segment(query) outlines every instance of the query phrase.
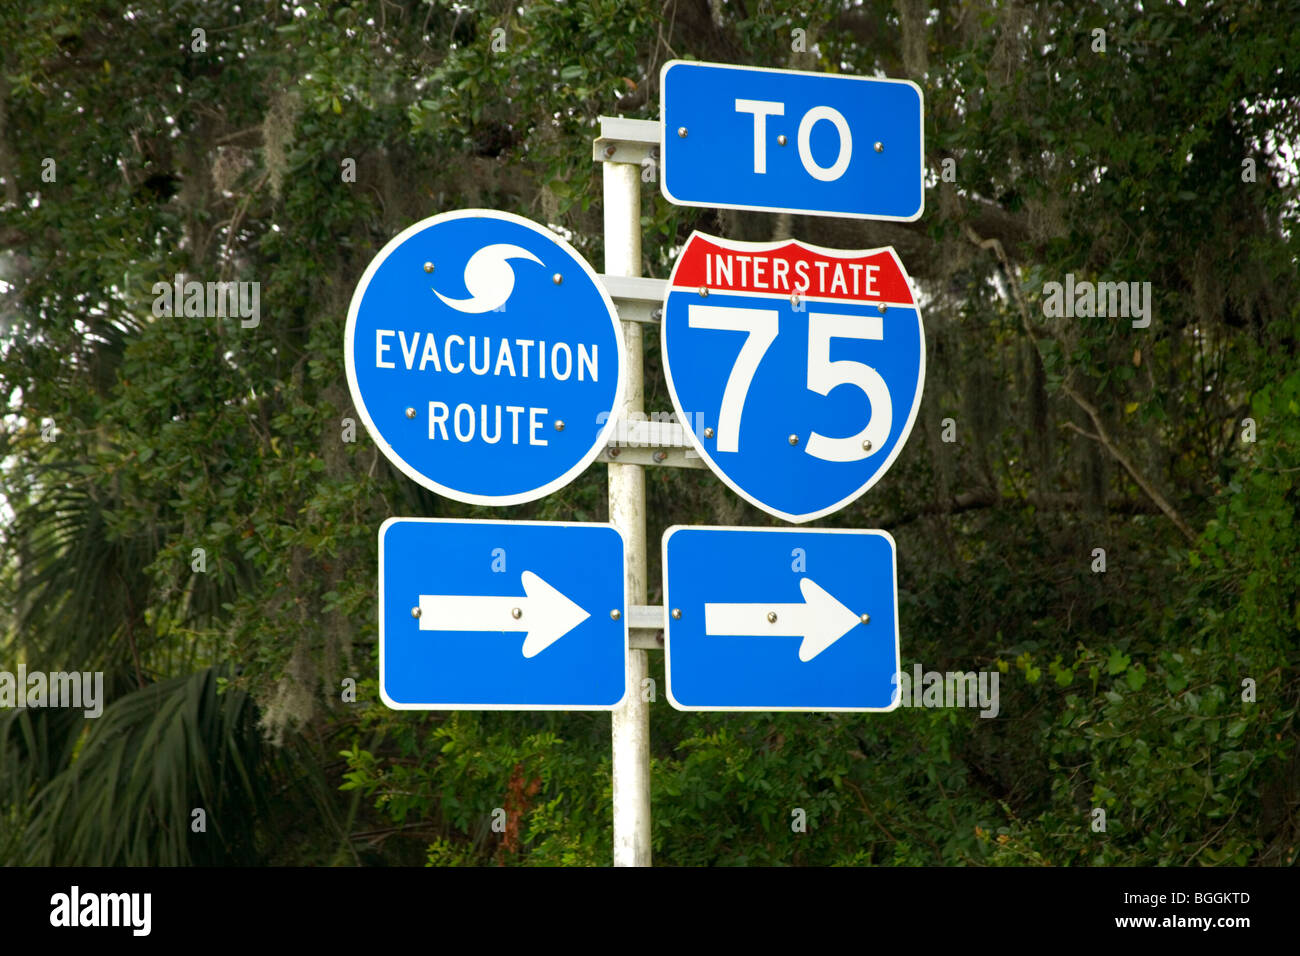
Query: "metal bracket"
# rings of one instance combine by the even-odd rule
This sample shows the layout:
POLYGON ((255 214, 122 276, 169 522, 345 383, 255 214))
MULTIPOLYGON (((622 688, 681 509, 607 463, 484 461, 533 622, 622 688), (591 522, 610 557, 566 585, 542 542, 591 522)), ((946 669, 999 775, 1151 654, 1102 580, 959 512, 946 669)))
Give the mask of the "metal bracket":
POLYGON ((659 605, 630 605, 628 611, 629 646, 634 649, 653 649, 662 650, 664 646, 663 630, 665 626, 664 607, 659 605))
POLYGON ((660 155, 661 124, 657 121, 601 116, 599 120, 601 129, 600 137, 593 141, 593 161, 627 163, 640 166, 648 160, 658 163, 660 155))
POLYGON ((647 323, 657 323, 661 321, 663 304, 668 284, 666 279, 603 275, 599 277, 616 306, 620 320, 647 323))
POLYGON ((670 413, 656 414, 648 419, 621 420, 616 423, 612 441, 600 453, 597 460, 601 462, 691 468, 707 468, 707 464, 695 451, 681 424, 663 419, 670 413))

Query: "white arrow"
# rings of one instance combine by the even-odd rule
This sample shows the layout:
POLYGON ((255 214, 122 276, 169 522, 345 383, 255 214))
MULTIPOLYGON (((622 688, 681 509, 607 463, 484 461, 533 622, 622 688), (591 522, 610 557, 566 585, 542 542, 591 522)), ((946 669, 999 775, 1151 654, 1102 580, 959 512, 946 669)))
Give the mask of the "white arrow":
POLYGON ((495 596, 419 595, 419 630, 435 631, 526 632, 522 648, 523 657, 532 658, 590 617, 589 613, 531 571, 524 570, 520 576, 526 597, 495 596))
POLYGON ((800 603, 705 604, 705 631, 708 636, 797 636, 803 638, 797 655, 802 662, 810 661, 837 641, 863 620, 812 580, 804 576, 799 582, 804 601, 800 603))

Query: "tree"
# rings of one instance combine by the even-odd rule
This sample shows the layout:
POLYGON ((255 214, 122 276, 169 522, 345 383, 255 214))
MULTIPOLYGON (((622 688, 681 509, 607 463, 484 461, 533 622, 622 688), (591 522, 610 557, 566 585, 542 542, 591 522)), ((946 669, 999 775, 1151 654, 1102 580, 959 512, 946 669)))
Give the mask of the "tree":
MULTIPOLYGON (((599 714, 390 713, 375 689, 375 528, 391 514, 603 520, 604 476, 598 468, 544 501, 492 513, 436 498, 395 472, 362 431, 349 442, 341 344, 349 295, 371 256, 405 225, 444 209, 487 205, 565 227, 590 261, 600 262, 599 178, 589 155, 599 113, 657 117, 657 69, 671 57, 912 78, 926 93, 927 213, 913 225, 674 208, 645 190, 645 274, 662 276, 691 228, 749 240, 787 234, 833 248, 895 247, 926 295, 928 382, 913 439, 884 482, 822 526, 888 528, 899 542, 904 667, 1000 673, 1002 717, 909 708, 888 716, 685 714, 654 707, 655 852, 668 863, 1285 863, 1295 858, 1297 637, 1296 175, 1300 19, 1276 6, 1089 4, 859 4, 641 2, 267 5, 147 1, 120 13, 62 0, 1 11, 0 130, 0 390, 9 400, 0 477, 4 505, 0 661, 105 671, 110 703, 97 723, 52 710, 0 713, 0 844, 7 860, 607 863, 609 858, 608 725, 599 714), (177 277, 260 284, 258 321, 156 314, 154 285, 177 277), (1150 282, 1149 318, 1055 313, 1051 284, 1150 282), (113 841, 102 830, 105 809, 154 814, 131 841, 113 841), (206 839, 182 828, 217 782, 225 800, 206 839), (140 802, 147 761, 165 762, 166 800, 140 802)), ((705 472, 649 474, 650 539, 672 523, 771 524, 705 472)), ((669 407, 652 358, 646 408, 669 407)))

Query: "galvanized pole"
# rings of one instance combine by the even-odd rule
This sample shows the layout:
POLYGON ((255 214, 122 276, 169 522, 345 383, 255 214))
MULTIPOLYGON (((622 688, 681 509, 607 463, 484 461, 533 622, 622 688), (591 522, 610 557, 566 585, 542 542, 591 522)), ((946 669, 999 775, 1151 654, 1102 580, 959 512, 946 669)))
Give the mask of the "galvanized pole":
MULTIPOLYGON (((635 648, 628 653, 626 668, 627 694, 622 705, 612 712, 612 731, 614 866, 650 866, 650 813, 649 703, 642 692, 642 682, 648 675, 647 651, 635 648)), ((603 162, 605 273, 610 276, 636 277, 641 275, 640 166, 637 162, 615 161, 617 149, 603 137, 597 144, 598 156, 603 162)), ((608 466, 608 497, 610 521, 624 532, 627 544, 626 567, 628 605, 645 605, 647 598, 647 561, 645 481, 643 465, 611 462, 608 466)), ((642 333, 639 322, 621 321, 626 348, 627 386, 621 417, 625 422, 632 412, 643 412, 643 360, 642 333)), ((620 122, 602 118, 602 135, 620 122)))

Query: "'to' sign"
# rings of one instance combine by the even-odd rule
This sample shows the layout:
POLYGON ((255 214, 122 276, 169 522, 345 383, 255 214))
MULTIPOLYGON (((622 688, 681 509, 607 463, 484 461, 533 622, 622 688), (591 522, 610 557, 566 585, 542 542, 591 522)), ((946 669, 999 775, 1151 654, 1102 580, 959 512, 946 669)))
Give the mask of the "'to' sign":
POLYGON ((909 81, 801 72, 672 60, 661 70, 664 164, 661 188, 666 199, 675 204, 906 221, 918 219, 923 212, 923 98, 920 89, 909 81))

